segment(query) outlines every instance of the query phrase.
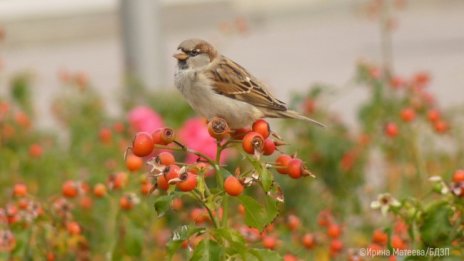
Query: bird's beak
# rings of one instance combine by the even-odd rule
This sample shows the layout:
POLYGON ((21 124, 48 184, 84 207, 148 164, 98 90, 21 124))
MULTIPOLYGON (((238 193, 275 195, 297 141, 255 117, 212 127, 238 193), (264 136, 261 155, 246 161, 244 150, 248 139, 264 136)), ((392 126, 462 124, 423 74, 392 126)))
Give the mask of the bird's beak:
POLYGON ((185 53, 181 51, 178 52, 173 55, 174 59, 175 58, 179 61, 183 61, 187 60, 189 56, 185 53))

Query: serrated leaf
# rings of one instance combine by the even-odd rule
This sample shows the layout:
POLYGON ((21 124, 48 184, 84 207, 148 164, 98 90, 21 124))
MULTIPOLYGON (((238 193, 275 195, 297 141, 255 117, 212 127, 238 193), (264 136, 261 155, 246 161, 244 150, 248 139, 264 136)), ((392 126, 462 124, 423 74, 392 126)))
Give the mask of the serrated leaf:
POLYGON ((426 246, 431 247, 438 247, 446 245, 450 243, 450 236, 453 232, 453 227, 450 221, 453 211, 447 202, 441 202, 434 204, 428 208, 423 215, 423 223, 418 227, 421 232, 421 238, 426 246))
POLYGON ((238 197, 245 209, 245 223, 249 226, 254 227, 261 231, 276 218, 277 214, 278 214, 276 200, 275 202, 272 198, 266 197, 266 204, 264 205, 261 204, 253 198, 246 195, 242 195, 238 197))
POLYGON ((190 260, 191 261, 201 261, 220 260, 224 260, 224 248, 220 246, 219 245, 216 241, 210 240, 202 240, 196 247, 194 251, 190 260))
POLYGON ((158 217, 160 217, 162 216, 169 210, 171 201, 172 201, 173 196, 171 195, 164 195, 156 198, 154 204, 155 211, 157 212, 158 217))

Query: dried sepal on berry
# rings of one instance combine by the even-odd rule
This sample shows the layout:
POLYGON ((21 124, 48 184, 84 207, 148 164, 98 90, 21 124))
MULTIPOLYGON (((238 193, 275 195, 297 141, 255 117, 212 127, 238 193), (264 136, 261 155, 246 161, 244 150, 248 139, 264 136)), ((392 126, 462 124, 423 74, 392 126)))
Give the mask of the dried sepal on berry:
POLYGON ((231 131, 226 121, 222 118, 218 117, 215 117, 208 121, 208 131, 210 135, 211 136, 217 140, 220 141, 224 139, 230 135, 231 131))

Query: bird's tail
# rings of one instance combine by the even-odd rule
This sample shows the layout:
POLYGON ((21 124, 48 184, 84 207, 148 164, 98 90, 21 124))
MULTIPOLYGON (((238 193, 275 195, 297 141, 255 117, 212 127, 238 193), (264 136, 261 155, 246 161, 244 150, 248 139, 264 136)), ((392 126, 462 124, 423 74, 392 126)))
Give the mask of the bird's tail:
POLYGON ((287 118, 303 120, 310 122, 317 125, 321 127, 326 127, 325 125, 315 120, 302 115, 299 113, 295 111, 291 110, 286 110, 288 111, 272 111, 272 112, 267 114, 266 117, 275 118, 287 118))

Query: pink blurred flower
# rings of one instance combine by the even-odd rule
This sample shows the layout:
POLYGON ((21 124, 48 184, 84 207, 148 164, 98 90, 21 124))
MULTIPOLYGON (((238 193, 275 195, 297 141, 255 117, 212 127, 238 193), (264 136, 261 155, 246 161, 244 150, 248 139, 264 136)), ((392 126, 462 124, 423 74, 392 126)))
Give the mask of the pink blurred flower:
POLYGON ((164 126, 163 120, 155 111, 148 107, 144 106, 140 106, 132 109, 129 113, 128 118, 129 122, 133 129, 137 132, 152 132, 155 130, 164 126))
MULTIPOLYGON (((194 119, 187 120, 183 126, 179 131, 178 136, 181 141, 185 145, 189 148, 201 152, 210 157, 214 159, 216 154, 216 140, 210 136, 208 132, 207 125, 204 119, 198 118, 192 118, 194 119)), ((193 154, 188 154, 186 160, 187 163, 192 163, 196 161, 198 157, 193 154)), ((221 158, 221 164, 225 161, 228 155, 227 151, 223 152, 221 158)))

